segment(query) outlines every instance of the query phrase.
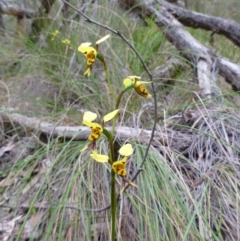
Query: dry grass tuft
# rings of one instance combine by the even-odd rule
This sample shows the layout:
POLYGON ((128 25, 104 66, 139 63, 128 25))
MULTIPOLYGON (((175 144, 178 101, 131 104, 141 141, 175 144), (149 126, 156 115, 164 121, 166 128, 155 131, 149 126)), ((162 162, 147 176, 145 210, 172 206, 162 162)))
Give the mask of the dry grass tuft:
MULTIPOLYGON (((166 161, 173 171, 184 184, 187 189, 188 196, 185 200, 187 206, 192 213, 195 213, 195 221, 204 240, 215 240, 216 236, 221 238, 220 240, 239 240, 239 222, 240 218, 239 213, 239 199, 240 165, 239 161, 240 155, 240 113, 222 107, 210 106, 209 107, 196 105, 195 108, 184 111, 181 117, 177 117, 169 132, 167 143, 159 147, 162 153, 166 152, 167 157, 166 161), (195 208, 199 201, 198 209, 195 208)), ((182 190, 185 194, 187 190, 182 190)))
MULTIPOLYGON (((144 169, 137 181, 139 189, 129 189, 125 197, 119 201, 119 214, 118 218, 119 240, 140 240, 144 239, 151 240, 158 238, 158 240, 239 240, 239 186, 240 114, 229 109, 220 108, 216 106, 201 106, 196 104, 194 108, 189 108, 179 115, 166 122, 164 127, 157 127, 165 134, 163 138, 155 141, 144 169)), ((109 167, 106 168, 88 159, 88 153, 78 155, 82 144, 76 141, 48 140, 48 145, 42 144, 33 132, 28 136, 18 129, 9 133, 9 126, 1 126, 1 130, 5 137, 1 139, 1 161, 1 170, 5 170, 1 174, 0 187, 3 194, 1 198, 1 218, 7 225, 16 217, 20 217, 13 226, 17 232, 10 235, 20 238, 28 237, 34 240, 46 239, 57 240, 109 240, 109 211, 97 212, 88 211, 83 208, 97 209, 107 206, 109 202, 109 186, 110 176, 109 167), (37 231, 33 234, 28 232, 31 228, 37 231)), ((145 147, 135 143, 136 154, 130 161, 128 166, 130 175, 134 173, 141 159, 145 147)), ((102 152, 107 152, 107 146, 101 141, 102 152)))

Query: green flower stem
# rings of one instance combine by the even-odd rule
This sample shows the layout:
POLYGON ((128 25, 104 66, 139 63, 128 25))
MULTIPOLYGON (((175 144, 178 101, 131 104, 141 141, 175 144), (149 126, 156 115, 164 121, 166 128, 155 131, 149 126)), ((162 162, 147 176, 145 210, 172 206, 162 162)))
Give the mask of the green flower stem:
POLYGON ((117 206, 116 189, 116 184, 115 173, 112 169, 111 174, 111 241, 115 241, 116 224, 116 212, 117 206))
MULTIPOLYGON (((116 177, 115 173, 112 168, 111 173, 111 241, 115 241, 116 231, 116 221, 117 203, 116 184, 116 177)), ((102 61, 104 68, 105 73, 109 88, 113 97, 115 98, 116 102, 115 109, 119 109, 119 104, 120 106, 121 99, 124 93, 133 87, 133 85, 130 86, 121 91, 117 98, 115 96, 110 82, 108 73, 106 65, 104 60, 102 57, 102 61)), ((114 131, 116 126, 118 115, 117 113, 113 120, 113 123, 110 136, 108 137, 110 148, 110 159, 109 161, 111 165, 115 162, 116 158, 114 148, 114 131)))
POLYGON ((121 91, 121 92, 118 96, 116 101, 116 105, 115 109, 118 109, 120 104, 121 99, 124 93, 124 91, 121 91))
MULTIPOLYGON (((116 223, 116 216, 117 206, 116 187, 116 180, 115 173, 112 168, 111 173, 111 219, 111 241, 115 241, 116 223)), ((110 160, 111 166, 114 162, 116 157, 115 158, 114 147, 114 141, 113 136, 114 138, 114 132, 116 125, 118 114, 114 117, 109 143, 110 145, 110 160)), ((122 91, 116 100, 116 108, 114 109, 118 109, 119 107, 121 98, 124 92, 125 91, 122 91)))
MULTIPOLYGON (((119 109, 120 102, 122 97, 125 92, 124 90, 122 91, 121 91, 116 100, 116 102, 115 109, 119 109)), ((112 131, 111 129, 111 134, 112 138, 114 136, 114 132, 116 125, 118 115, 117 113, 113 120, 112 131)))
POLYGON ((125 89, 121 91, 117 98, 116 103, 115 109, 118 109, 120 104, 121 99, 124 93, 127 92, 127 91, 132 89, 133 87, 134 89, 134 84, 130 84, 130 85, 124 88, 125 89))
MULTIPOLYGON (((111 240, 114 241, 115 241, 116 231, 116 217, 117 207, 116 188, 116 184, 115 173, 113 169, 111 171, 111 240)), ((116 158, 115 156, 114 145, 114 141, 113 136, 114 138, 113 132, 114 134, 114 128, 113 128, 111 133, 110 133, 104 129, 103 133, 105 134, 109 142, 110 153, 109 158, 109 163, 112 167, 112 165, 116 158)), ((115 122, 114 120, 115 125, 114 126, 116 125, 116 118, 114 118, 115 122)))
POLYGON ((108 72, 106 63, 104 58, 101 54, 97 54, 97 57, 101 62, 103 66, 104 71, 106 78, 108 87, 111 93, 112 97, 116 100, 116 96, 113 90, 113 88, 110 81, 109 74, 108 72))
MULTIPOLYGON (((111 173, 111 240, 114 241, 115 241, 116 223, 116 215, 117 207, 116 190, 116 179, 114 170, 112 168, 111 173)), ((114 126, 113 128, 110 137, 109 141, 110 149, 110 164, 112 165, 115 160, 113 137, 114 131, 114 126)), ((114 119, 114 123, 116 123, 116 116, 114 119)))
MULTIPOLYGON (((115 109, 119 109, 120 102, 123 95, 125 91, 121 91, 121 92, 118 96, 116 100, 116 102, 115 109)), ((111 133, 111 137, 115 136, 114 135, 114 132, 116 125, 118 114, 116 114, 115 118, 114 116, 113 123, 111 133)), ((113 145, 113 140, 112 142, 112 147, 113 145)), ((114 151, 113 154, 114 156, 114 151)))
POLYGON ((109 74, 106 67, 105 69, 104 67, 105 77, 106 75, 107 84, 113 98, 116 100, 116 96, 113 90, 113 88, 109 78, 109 74))

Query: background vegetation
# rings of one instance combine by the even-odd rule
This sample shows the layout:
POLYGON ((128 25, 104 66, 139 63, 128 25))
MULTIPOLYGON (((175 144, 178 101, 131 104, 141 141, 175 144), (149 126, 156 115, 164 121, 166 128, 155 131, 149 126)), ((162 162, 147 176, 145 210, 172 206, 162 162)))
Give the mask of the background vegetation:
MULTIPOLYGON (((175 69, 170 78, 163 79, 154 74, 154 80, 157 92, 157 132, 165 136, 165 141, 156 138, 152 145, 143 170, 136 181, 139 189, 129 188, 119 203, 118 228, 118 240, 236 240, 240 239, 239 190, 239 95, 219 76, 217 85, 222 89, 222 104, 217 106, 207 104, 196 96, 200 88, 193 80, 193 68, 188 62, 175 69), (187 118, 183 119, 182 111, 187 109, 187 118)), ((79 153, 86 142, 43 135, 40 131, 27 129, 22 126, 3 120, 0 126, 0 195, 0 237, 4 240, 50 240, 109 240, 109 211, 94 211, 108 206, 110 193, 109 187, 110 173, 108 169, 90 159, 88 153, 79 153)), ((7 114, 17 113, 53 123, 57 126, 81 126, 83 112, 87 110, 97 113, 100 117, 113 110, 113 101, 107 90, 104 74, 98 61, 94 66, 92 75, 88 78, 83 75, 86 66, 84 56, 75 50, 83 42, 94 42, 109 32, 87 22, 70 8, 70 18, 64 23, 60 9, 61 5, 57 2, 51 11, 49 25, 42 30, 40 40, 35 44, 31 43, 26 35, 17 35, 15 17, 3 16, 6 24, 5 36, 1 36, 0 53, 0 112, 7 114), (71 39, 73 46, 72 50, 60 42, 66 38, 71 39), (61 32, 53 42, 51 34, 57 29, 61 32)), ((141 55, 151 72, 168 66, 169 60, 173 58, 184 62, 178 52, 165 38, 152 19, 139 19, 118 7, 117 1, 97 1, 84 7, 85 13, 91 18, 121 32, 134 46, 141 55)), ((113 87, 118 93, 122 86, 122 80, 129 75, 138 75, 147 81, 147 76, 137 57, 119 37, 111 34, 111 38, 99 46, 107 62, 113 87)), ((154 117, 153 100, 138 99, 133 91, 130 96, 125 94, 118 125, 151 130, 154 117)), ((210 14, 238 20, 232 2, 220 1, 199 1, 195 4, 191 1, 187 1, 189 8, 199 10, 210 14)), ((239 64, 240 50, 223 37, 215 36, 214 47, 218 53, 239 64)), ((147 143, 142 137, 126 140, 134 146, 135 152, 128 165, 130 176, 133 175, 143 158, 147 143)), ((204 44, 209 44, 209 32, 189 28, 189 32, 204 44)), ((26 34, 30 31, 31 19, 27 19, 25 28, 26 34)), ((105 141, 101 138, 100 145, 103 150, 108 150, 105 141)), ((72 5, 81 6, 80 1, 71 1, 72 5)))

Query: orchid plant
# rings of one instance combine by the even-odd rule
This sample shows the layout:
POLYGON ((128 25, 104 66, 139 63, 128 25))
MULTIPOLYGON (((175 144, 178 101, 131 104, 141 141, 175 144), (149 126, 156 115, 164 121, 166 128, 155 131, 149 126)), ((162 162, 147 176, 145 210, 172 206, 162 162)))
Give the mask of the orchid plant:
MULTIPOLYGON (((123 195, 126 184, 129 184, 135 187, 138 187, 128 177, 127 166, 127 162, 134 152, 132 145, 129 143, 124 144, 118 151, 120 157, 116 159, 116 154, 114 150, 114 140, 115 142, 114 134, 118 115, 121 111, 120 107, 121 99, 124 93, 134 89, 139 96, 146 98, 152 98, 144 84, 151 83, 146 81, 140 81, 140 76, 127 76, 123 81, 123 87, 120 93, 113 93, 113 90, 110 91, 114 98, 116 102, 114 110, 104 116, 101 121, 95 122, 97 118, 97 114, 90 111, 84 112, 82 123, 91 129, 90 135, 88 137, 88 144, 80 151, 82 152, 88 150, 91 152, 90 157, 98 163, 105 163, 111 167, 111 236, 111 240, 114 241, 115 239, 117 202, 116 193, 116 176, 120 177, 122 181, 120 194, 123 195), (107 138, 109 145, 109 155, 99 153, 97 143, 100 137, 103 137, 107 138), (105 127, 106 123, 111 121, 113 122, 111 131, 105 127)), ((91 46, 90 42, 83 43, 78 47, 78 51, 86 57, 86 62, 87 68, 84 73, 87 77, 91 75, 94 64, 97 58, 101 62, 105 73, 109 89, 111 89, 111 83, 109 79, 107 66, 103 55, 98 51, 99 44, 108 39, 111 35, 106 35, 106 36, 97 41, 96 40, 95 48, 91 46)), ((65 39, 61 42, 67 45, 71 50, 73 47, 70 40, 65 39)), ((52 35, 52 41, 59 35, 59 31, 57 29, 52 35)))

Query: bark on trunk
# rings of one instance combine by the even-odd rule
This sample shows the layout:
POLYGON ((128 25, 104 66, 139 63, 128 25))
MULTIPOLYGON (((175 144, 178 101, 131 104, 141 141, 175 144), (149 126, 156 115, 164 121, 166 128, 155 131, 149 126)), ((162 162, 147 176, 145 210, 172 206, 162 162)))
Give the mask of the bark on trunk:
POLYGON ((169 12, 180 22, 184 25, 189 27, 198 28, 210 31, 224 36, 230 40, 236 45, 240 48, 240 24, 232 20, 229 20, 218 17, 211 16, 193 11, 192 11, 176 6, 165 1, 162 1, 162 6, 166 8, 168 12, 169 12))

